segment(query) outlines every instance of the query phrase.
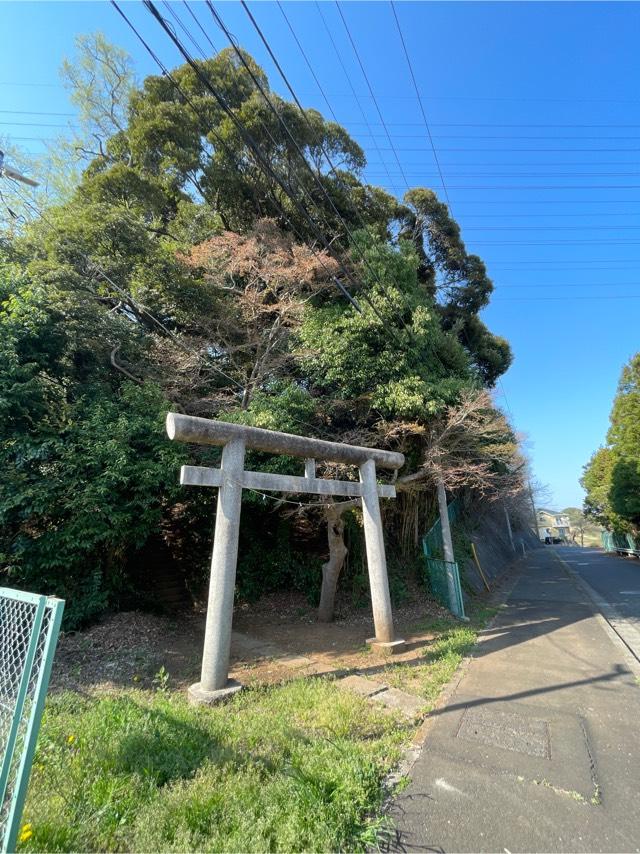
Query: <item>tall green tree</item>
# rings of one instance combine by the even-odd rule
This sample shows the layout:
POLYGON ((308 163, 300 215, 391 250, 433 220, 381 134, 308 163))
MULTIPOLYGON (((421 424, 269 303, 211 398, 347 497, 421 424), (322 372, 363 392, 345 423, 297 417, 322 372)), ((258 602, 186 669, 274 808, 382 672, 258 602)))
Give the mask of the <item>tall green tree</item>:
POLYGON ((586 511, 611 529, 622 530, 629 526, 640 527, 640 353, 637 353, 623 369, 612 408, 606 446, 595 453, 587 465, 581 482, 587 493, 585 504, 586 511))

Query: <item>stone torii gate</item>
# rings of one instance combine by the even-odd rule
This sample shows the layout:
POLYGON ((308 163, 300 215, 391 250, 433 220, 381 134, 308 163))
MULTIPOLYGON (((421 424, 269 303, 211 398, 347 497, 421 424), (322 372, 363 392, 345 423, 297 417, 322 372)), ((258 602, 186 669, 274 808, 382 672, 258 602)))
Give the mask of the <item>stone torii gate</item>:
POLYGON ((379 497, 395 497, 395 486, 377 484, 376 466, 397 471, 404 463, 404 456, 399 453, 333 442, 169 412, 166 422, 167 434, 171 440, 223 447, 220 468, 182 466, 180 478, 181 485, 219 487, 201 676, 201 681, 189 687, 189 697, 195 703, 214 703, 239 690, 242 686, 228 677, 242 488, 361 498, 375 633, 368 643, 378 651, 389 654, 397 651, 405 642, 394 635, 379 497), (246 448, 305 459, 305 477, 246 471, 244 465, 246 448), (360 481, 356 482, 317 478, 315 474, 315 459, 359 466, 360 481))

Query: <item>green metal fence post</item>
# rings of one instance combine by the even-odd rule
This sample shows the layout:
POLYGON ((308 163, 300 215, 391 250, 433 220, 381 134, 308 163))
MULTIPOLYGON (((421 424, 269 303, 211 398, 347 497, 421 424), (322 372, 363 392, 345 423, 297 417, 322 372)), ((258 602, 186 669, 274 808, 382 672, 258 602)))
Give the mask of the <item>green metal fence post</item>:
POLYGON ((15 851, 19 829, 31 768, 64 607, 63 600, 0 588, 0 601, 2 605, 3 654, 0 681, 4 692, 0 702, 5 712, 11 713, 11 723, 3 747, 4 752, 0 773, 0 849, 3 853, 15 851), (20 649, 25 647, 19 641, 28 633, 24 657, 17 666, 11 663, 13 655, 17 660, 20 649), (18 690, 14 695, 12 674, 19 672, 18 690), (16 748, 20 740, 20 755, 16 758, 16 748), (33 617, 29 622, 29 608, 33 617))
POLYGON ((31 634, 26 653, 24 668, 21 675, 19 687, 13 711, 11 724, 4 750, 4 754, 0 774, 0 804, 4 803, 19 730, 28 690, 31 672, 37 649, 45 610, 46 600, 43 596, 35 610, 31 627, 31 634))

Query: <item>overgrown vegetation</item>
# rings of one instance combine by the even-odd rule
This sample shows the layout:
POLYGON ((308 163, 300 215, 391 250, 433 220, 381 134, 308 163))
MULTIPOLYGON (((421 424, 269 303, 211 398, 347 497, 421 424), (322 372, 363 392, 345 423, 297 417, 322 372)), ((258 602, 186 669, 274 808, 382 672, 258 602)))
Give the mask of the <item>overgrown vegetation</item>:
MULTIPOLYGON (((332 248, 321 250, 316 231, 278 182, 257 167, 239 132, 188 64, 173 70, 172 77, 151 76, 137 85, 127 56, 97 36, 80 39, 80 57, 64 71, 80 111, 81 136, 58 167, 68 177, 67 191, 21 200, 10 186, 6 199, 28 222, 7 218, 0 246, 0 459, 5 475, 0 484, 0 564, 7 583, 64 596, 66 627, 76 627, 124 601, 141 602, 146 565, 156 566, 159 549, 196 593, 206 573, 212 511, 212 494, 176 487, 180 462, 215 462, 216 453, 175 448, 164 437, 163 418, 167 409, 404 451, 408 462, 398 485, 405 492, 386 520, 389 543, 410 561, 427 514, 433 471, 450 475, 449 487, 478 489, 491 498, 518 487, 516 443, 511 429, 486 393, 511 363, 510 347, 479 320, 493 287, 481 258, 467 252, 456 223, 430 188, 413 188, 402 201, 361 180, 365 154, 344 129, 310 109, 305 114, 270 91, 273 112, 254 84, 270 89, 265 74, 248 55, 229 49, 197 65, 256 139, 274 171, 289 177, 332 248), (295 131, 294 146, 278 115, 295 131), (460 471, 476 472, 467 484, 460 471), (328 168, 327 152, 340 169, 328 168), (359 311, 344 296, 347 287, 359 311)), ((295 515, 246 492, 242 527, 252 533, 253 548, 240 550, 239 593, 249 598, 280 585, 299 587, 318 599, 321 563, 326 554, 326 512, 308 502, 295 515), (277 548, 278 558, 265 567, 265 555, 277 548)), ((297 462, 252 454, 253 467, 298 472, 297 462)), ((343 564, 330 556, 328 569, 337 577, 343 564)))
POLYGON ((623 369, 610 416, 610 426, 607 436, 607 443, 595 452, 585 468, 581 482, 586 491, 585 508, 586 514, 609 530, 624 532, 640 530, 640 353, 637 353, 623 369))

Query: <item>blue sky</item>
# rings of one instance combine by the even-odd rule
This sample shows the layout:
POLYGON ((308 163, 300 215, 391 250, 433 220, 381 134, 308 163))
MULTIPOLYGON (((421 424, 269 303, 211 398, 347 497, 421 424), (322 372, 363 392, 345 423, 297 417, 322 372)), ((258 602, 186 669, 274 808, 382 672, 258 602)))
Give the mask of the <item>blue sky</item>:
MULTIPOLYGON (((622 365, 638 348, 640 297, 640 55, 637 48, 640 5, 629 3, 400 3, 396 5, 453 209, 469 249, 485 259, 497 289, 484 321, 511 342, 516 360, 497 390, 499 402, 511 412, 517 430, 527 434, 536 477, 551 486, 557 507, 582 502, 578 481, 582 466, 605 438, 610 407, 622 365)), ((348 2, 341 6, 399 160, 398 165, 335 4, 306 2, 282 4, 336 115, 368 152, 368 178, 400 194, 405 190, 402 171, 410 184, 442 189, 389 3, 348 2), (327 28, 331 33, 345 69, 336 56, 327 28)), ((33 152, 43 149, 39 139, 55 136, 67 119, 42 113, 72 111, 56 74, 62 58, 73 54, 74 35, 99 30, 132 54, 140 76, 157 71, 152 61, 109 3, 5 2, 0 7, 0 131, 33 152)), ((250 7, 304 104, 328 112, 328 108, 293 39, 285 19, 275 2, 250 2, 250 7)), ((217 5, 234 36, 264 67, 276 92, 287 93, 239 2, 224 2, 217 5)), ((139 2, 126 2, 122 6, 167 65, 178 64, 177 52, 139 2)), ((203 3, 190 3, 217 49, 227 45, 203 3)), ((205 40, 180 2, 172 7, 204 47, 205 40)))

